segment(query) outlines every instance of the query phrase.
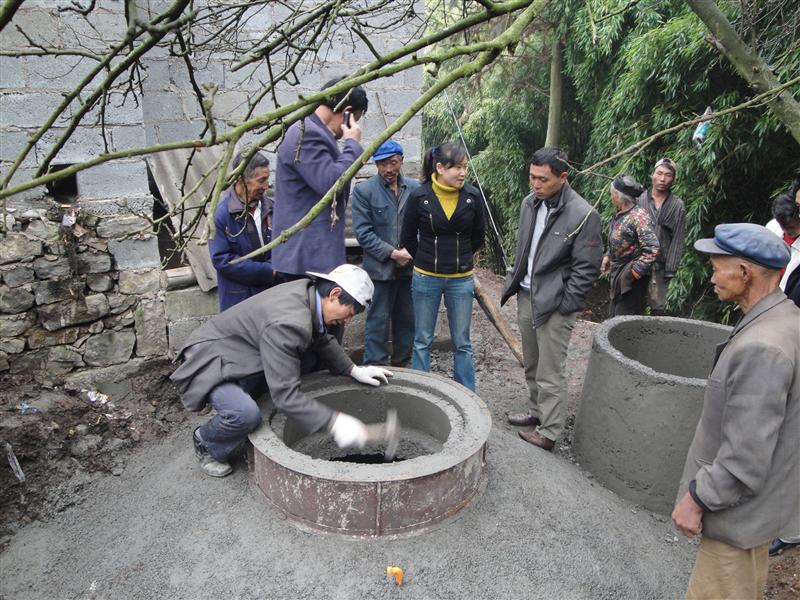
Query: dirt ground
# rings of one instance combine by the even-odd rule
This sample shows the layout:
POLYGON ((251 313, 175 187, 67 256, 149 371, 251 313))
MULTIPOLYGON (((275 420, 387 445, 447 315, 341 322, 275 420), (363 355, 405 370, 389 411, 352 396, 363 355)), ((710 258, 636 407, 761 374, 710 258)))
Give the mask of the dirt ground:
MULTIPOLYGON (((140 366, 139 373, 102 389, 109 397, 90 398, 80 382, 45 390, 33 383, 0 382, 0 449, 7 458, 0 472, 0 557, 7 564, 15 563, 13 554, 26 546, 13 543, 26 528, 47 528, 50 522, 57 526, 65 513, 80 515, 84 506, 90 506, 93 489, 104 489, 127 477, 126 465, 144 453, 159 452, 157 446, 189 431, 198 417, 185 412, 167 378, 173 366, 165 361, 153 361, 140 366), (20 468, 11 467, 16 458, 20 468)), ((472 324, 479 392, 491 409, 494 425, 508 435, 491 442, 498 452, 513 441, 516 429, 504 423, 506 411, 525 408, 525 387, 523 375, 499 336, 477 307, 472 324)), ((603 318, 604 291, 596 292, 592 306, 575 330, 570 348, 568 376, 570 415, 564 438, 557 444, 555 456, 573 462, 570 450, 575 410, 582 386, 595 321, 603 318)), ((770 573, 767 597, 773 600, 800 599, 800 549, 796 548, 770 560, 770 573)), ((481 270, 480 280, 494 298, 498 298, 502 278, 481 270)), ((435 352, 432 361, 434 370, 449 374, 452 360, 448 352, 435 352)), ((674 544, 666 518, 654 515, 650 522, 668 538, 667 545, 674 544)), ((501 310, 512 326, 516 330, 514 300, 501 310)), ((0 572, 0 599, 12 597, 4 595, 4 575, 0 572)), ((147 593, 131 597, 160 597, 147 593)), ((631 506, 630 511, 635 514, 639 508, 631 506)))
POLYGON ((177 424, 186 421, 186 412, 179 402, 177 392, 167 379, 174 366, 167 361, 151 361, 144 365, 141 373, 127 380, 124 385, 111 386, 109 398, 90 399, 79 383, 45 389, 32 382, 12 386, 8 380, 0 384, 0 450, 5 458, 0 473, 0 548, 6 546, 10 537, 21 527, 34 520, 47 519, 71 506, 77 493, 104 474, 119 475, 131 450, 159 439, 177 424), (11 465, 15 458, 19 466, 17 475, 11 465), (25 481, 18 480, 20 470, 25 481))

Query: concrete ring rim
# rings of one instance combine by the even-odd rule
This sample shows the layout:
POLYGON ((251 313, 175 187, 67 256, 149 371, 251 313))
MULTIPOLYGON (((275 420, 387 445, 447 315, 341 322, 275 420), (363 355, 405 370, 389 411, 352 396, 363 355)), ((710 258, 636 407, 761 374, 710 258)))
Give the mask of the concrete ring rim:
POLYGON ((379 465, 333 462, 313 458, 288 447, 266 421, 248 437, 257 451, 276 464, 304 476, 343 483, 372 485, 377 482, 411 481, 442 473, 466 461, 482 449, 488 439, 491 429, 491 413, 485 402, 475 393, 452 380, 437 374, 402 368, 392 368, 396 381, 400 382, 408 378, 424 380, 436 388, 457 386, 459 394, 472 400, 458 405, 470 416, 464 418, 463 440, 455 441, 448 447, 449 437, 443 450, 435 454, 416 457, 402 462, 379 465))
POLYGON ((687 377, 656 370, 627 356, 613 345, 609 338, 611 331, 617 327, 629 323, 639 322, 691 324, 695 326, 701 324, 710 328, 723 330, 728 332, 732 329, 728 326, 705 321, 677 317, 636 315, 625 315, 610 318, 601 323, 594 333, 593 345, 598 351, 606 353, 613 359, 629 368, 657 381, 664 384, 680 384, 700 388, 704 388, 706 384, 706 378, 687 377))

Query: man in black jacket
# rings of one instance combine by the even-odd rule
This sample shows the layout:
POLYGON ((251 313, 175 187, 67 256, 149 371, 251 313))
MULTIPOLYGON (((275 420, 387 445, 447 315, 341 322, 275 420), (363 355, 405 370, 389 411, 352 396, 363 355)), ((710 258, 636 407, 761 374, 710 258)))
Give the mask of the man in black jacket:
POLYGON ((565 363, 570 336, 578 313, 584 308, 586 296, 599 275, 602 256, 601 223, 599 213, 568 185, 568 166, 566 154, 558 148, 539 149, 532 157, 529 174, 533 193, 524 199, 521 208, 514 265, 507 275, 501 300, 501 306, 514 294, 518 294, 518 321, 522 339, 525 374, 533 407, 529 412, 508 414, 510 424, 535 427, 535 431, 520 431, 520 437, 534 445, 550 451, 563 428, 566 397, 565 363))

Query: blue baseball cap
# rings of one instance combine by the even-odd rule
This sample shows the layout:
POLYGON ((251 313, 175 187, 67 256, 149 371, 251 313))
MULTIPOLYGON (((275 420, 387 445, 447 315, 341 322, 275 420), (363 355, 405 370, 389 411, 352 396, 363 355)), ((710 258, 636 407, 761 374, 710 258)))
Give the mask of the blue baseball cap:
POLYGON ((403 149, 400 144, 390 139, 381 144, 373 156, 373 161, 377 161, 382 160, 394 155, 398 155, 403 156, 403 149))
POLYGON ((788 245, 779 237, 761 225, 746 223, 716 225, 714 238, 706 238, 697 240, 694 245, 695 249, 706 254, 729 255, 741 257, 768 268, 777 269, 783 269, 789 262, 791 253, 788 245))

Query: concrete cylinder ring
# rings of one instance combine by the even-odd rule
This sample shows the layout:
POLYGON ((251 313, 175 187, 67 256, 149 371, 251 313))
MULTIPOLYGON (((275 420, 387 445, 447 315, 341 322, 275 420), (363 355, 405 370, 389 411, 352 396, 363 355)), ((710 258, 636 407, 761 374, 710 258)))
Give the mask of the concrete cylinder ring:
POLYGON ((578 461, 604 485, 621 496, 654 511, 667 514, 672 510, 687 452, 700 416, 707 377, 711 370, 717 345, 727 338, 731 328, 709 322, 667 317, 624 316, 606 320, 595 332, 575 427, 573 450, 578 461))
POLYGON ((303 379, 302 390, 308 396, 369 423, 383 423, 389 407, 397 410, 402 432, 397 461, 386 463, 370 459, 383 454, 380 442, 373 442, 359 452, 363 461, 350 450, 337 449, 329 436, 323 433, 305 434, 291 421, 267 408, 263 424, 249 436, 253 446, 251 472, 256 485, 269 501, 295 523, 310 530, 360 538, 402 535, 421 531, 455 514, 470 503, 480 489, 485 456, 485 446, 491 427, 491 417, 487 406, 477 395, 451 380, 434 374, 393 367, 394 376, 389 385, 372 388, 346 378, 317 373, 303 379))

